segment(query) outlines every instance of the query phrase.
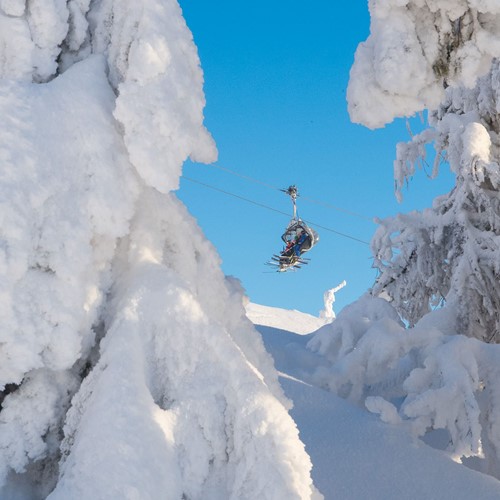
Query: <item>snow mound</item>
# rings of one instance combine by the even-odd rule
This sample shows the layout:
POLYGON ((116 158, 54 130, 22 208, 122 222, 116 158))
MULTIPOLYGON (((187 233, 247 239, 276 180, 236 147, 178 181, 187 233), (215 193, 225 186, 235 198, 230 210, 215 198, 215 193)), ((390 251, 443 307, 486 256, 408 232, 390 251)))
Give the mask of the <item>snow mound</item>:
POLYGON ((405 328, 391 304, 382 299, 367 295, 342 310, 335 321, 316 332, 306 346, 321 359, 307 378, 309 382, 329 390, 376 413, 386 422, 399 423, 415 436, 444 450, 454 459, 482 472, 499 477, 499 415, 500 409, 497 385, 500 350, 498 345, 491 345, 454 333, 445 309, 439 309, 428 314, 412 328, 405 328), (436 431, 440 432, 441 442, 435 441, 436 431))

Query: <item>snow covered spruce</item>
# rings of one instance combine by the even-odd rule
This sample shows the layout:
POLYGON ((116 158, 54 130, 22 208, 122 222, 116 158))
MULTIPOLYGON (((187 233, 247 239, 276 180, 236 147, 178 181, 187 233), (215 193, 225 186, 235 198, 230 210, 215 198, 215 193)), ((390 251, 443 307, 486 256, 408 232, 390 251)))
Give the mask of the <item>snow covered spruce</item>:
POLYGON ((291 417, 271 360, 253 326, 246 320, 240 288, 222 275, 216 253, 174 194, 184 160, 214 161, 217 149, 203 125, 203 79, 196 50, 176 0, 119 1, 41 1, 0 1, 0 153, 3 161, 0 182, 0 350, 0 497, 33 499, 202 498, 306 499, 312 495, 311 464, 291 417))
POLYGON ((434 175, 444 159, 456 176, 456 186, 449 194, 436 199, 432 208, 382 220, 371 245, 380 274, 370 294, 343 310, 332 324, 321 329, 309 343, 309 348, 327 361, 310 373, 310 380, 374 411, 385 421, 408 427, 413 433, 442 448, 471 467, 500 478, 500 403, 498 384, 500 325, 500 154, 500 3, 475 0, 430 2, 423 0, 383 0, 370 2, 372 24, 370 38, 358 47, 349 85, 349 107, 352 119, 369 127, 381 126, 397 117, 428 109, 429 127, 406 144, 398 144, 395 165, 397 196, 433 143, 436 153, 434 175))
POLYGON ((453 327, 453 319, 446 308, 426 316, 412 328, 406 328, 400 320, 397 312, 386 300, 372 297, 368 294, 341 311, 334 322, 321 328, 309 341, 306 347, 320 357, 312 369, 310 362, 302 376, 311 383, 327 389, 378 414, 384 421, 407 429, 413 436, 423 438, 427 443, 448 453, 450 457, 484 473, 500 478, 500 401, 498 387, 500 360, 500 346, 485 343, 457 334, 453 327))
POLYGON ((488 342, 500 342, 500 175, 498 147, 500 96, 500 61, 495 59, 489 74, 479 79, 475 89, 447 88, 445 101, 438 109, 430 114, 430 128, 413 138, 411 143, 398 145, 398 155, 395 164, 398 186, 401 187, 406 177, 411 176, 420 157, 425 158, 425 145, 433 141, 438 159, 445 157, 456 177, 456 185, 450 193, 435 200, 432 208, 419 212, 396 216, 382 221, 372 243, 376 266, 381 272, 374 290, 375 294, 386 292, 393 298, 399 312, 412 325, 435 307, 443 304, 454 309, 456 331, 488 342))
POLYGON ((407 144, 398 144, 396 161, 394 165, 397 197, 401 196, 402 186, 426 157, 430 143, 435 147, 434 176, 441 162, 447 162, 456 177, 456 185, 452 192, 435 200, 433 208, 380 221, 380 227, 372 242, 375 265, 381 272, 372 293, 389 295, 401 316, 412 325, 435 307, 443 305, 453 310, 456 331, 488 342, 498 342, 500 338, 500 171, 499 167, 500 93, 500 3, 475 0, 444 1, 437 4, 419 0, 395 1, 371 2, 372 34, 366 43, 360 45, 351 74, 349 98, 351 117, 369 126, 378 126, 398 116, 405 116, 424 109, 429 111, 429 128, 416 136, 407 144), (382 121, 374 122, 374 117, 382 118, 379 105, 386 111, 382 121), (365 58, 368 49, 374 57, 365 58))

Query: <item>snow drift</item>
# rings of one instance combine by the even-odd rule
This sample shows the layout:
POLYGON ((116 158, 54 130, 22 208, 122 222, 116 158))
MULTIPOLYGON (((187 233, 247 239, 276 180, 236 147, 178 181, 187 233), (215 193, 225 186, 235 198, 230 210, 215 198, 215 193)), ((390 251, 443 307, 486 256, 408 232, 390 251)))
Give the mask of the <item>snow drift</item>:
POLYGON ((213 162, 217 149, 203 125, 203 78, 193 40, 175 0, 135 2, 73 1, 0 2, 0 111, 0 154, 3 160, 0 181, 1 406, 0 417, 0 497, 36 498, 310 498, 312 490, 309 459, 292 420, 269 355, 244 313, 242 289, 222 275, 217 254, 174 194, 185 158, 213 162))

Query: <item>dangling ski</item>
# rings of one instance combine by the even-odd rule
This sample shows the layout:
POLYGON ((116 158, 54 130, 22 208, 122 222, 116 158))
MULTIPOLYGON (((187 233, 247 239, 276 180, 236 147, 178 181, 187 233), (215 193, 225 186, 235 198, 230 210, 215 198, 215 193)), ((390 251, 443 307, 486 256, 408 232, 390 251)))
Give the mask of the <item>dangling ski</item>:
POLYGON ((308 262, 301 258, 290 260, 285 259, 279 256, 273 256, 271 261, 267 262, 266 264, 276 269, 277 272, 282 272, 291 271, 299 269, 304 265, 308 264, 308 262))

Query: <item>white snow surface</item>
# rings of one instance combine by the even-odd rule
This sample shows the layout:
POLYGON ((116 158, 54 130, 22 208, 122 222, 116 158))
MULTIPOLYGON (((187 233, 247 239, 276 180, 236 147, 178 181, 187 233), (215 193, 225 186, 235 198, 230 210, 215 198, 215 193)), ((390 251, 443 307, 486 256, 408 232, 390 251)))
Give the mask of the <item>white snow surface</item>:
MULTIPOLYGON (((341 398, 321 383, 317 376, 317 371, 329 372, 331 377, 353 367, 342 367, 342 360, 336 363, 317 347, 318 343, 338 340, 337 331, 350 329, 353 334, 356 329, 361 336, 379 321, 392 314, 379 298, 371 301, 365 297, 356 305, 344 309, 333 323, 310 335, 293 333, 294 321, 290 321, 289 311, 275 308, 272 326, 257 325, 280 373, 282 385, 294 404, 291 414, 299 427, 300 435, 313 462, 312 475, 316 486, 327 500, 402 500, 469 500, 473 498, 492 500, 500 498, 500 481, 456 462, 456 457, 438 447, 444 443, 442 436, 432 436, 427 440, 433 447, 416 438, 402 418, 379 419, 364 407, 341 398)), ((394 352, 394 348, 379 334, 378 342, 370 345, 375 360, 384 352, 394 352)), ((365 405, 376 413, 391 405, 380 397, 371 396, 365 405)), ((316 319, 304 314, 301 320, 303 329, 309 322, 311 329, 316 325, 316 319)), ((450 365, 459 360, 456 352, 446 361, 450 365)), ((270 308, 266 308, 269 318, 274 312, 270 308)), ((388 410, 385 417, 395 417, 388 410)), ((297 318, 300 313, 293 311, 293 318, 297 318)), ((357 367, 366 369, 366 364, 357 367)), ((461 397, 455 393, 459 402, 461 397)))
POLYGON ((286 330, 298 334, 308 334, 317 330, 329 322, 329 318, 325 319, 321 318, 295 310, 289 310, 266 306, 250 302, 246 306, 246 316, 256 325, 268 326, 286 330))

